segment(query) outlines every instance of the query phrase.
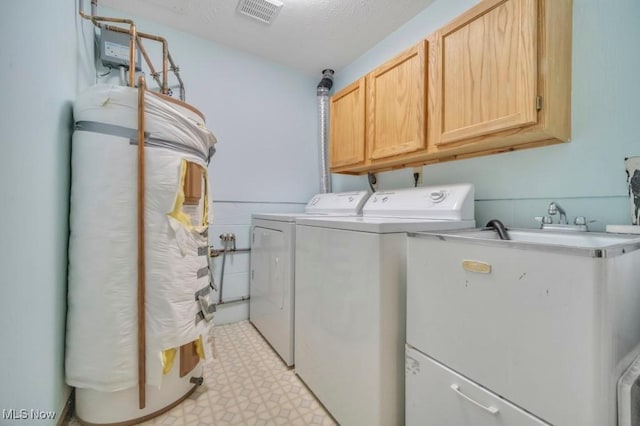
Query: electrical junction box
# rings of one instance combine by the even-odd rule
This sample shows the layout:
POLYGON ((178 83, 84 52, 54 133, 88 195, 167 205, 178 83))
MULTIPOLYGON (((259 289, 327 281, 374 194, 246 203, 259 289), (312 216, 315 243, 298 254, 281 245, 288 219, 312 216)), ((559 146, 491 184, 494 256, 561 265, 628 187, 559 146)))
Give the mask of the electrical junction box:
MULTIPOLYGON (((123 66, 129 68, 130 50, 130 42, 131 38, 129 34, 126 34, 108 30, 103 28, 99 37, 99 54, 103 65, 107 67, 118 68, 123 66)), ((136 48, 136 62, 135 71, 141 71, 141 59, 140 50, 136 48)))

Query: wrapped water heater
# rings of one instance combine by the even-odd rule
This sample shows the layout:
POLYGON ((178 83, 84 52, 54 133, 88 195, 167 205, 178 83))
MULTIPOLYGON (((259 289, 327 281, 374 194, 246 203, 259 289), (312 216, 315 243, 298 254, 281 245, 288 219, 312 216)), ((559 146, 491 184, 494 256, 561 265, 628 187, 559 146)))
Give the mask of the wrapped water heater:
POLYGON ((184 397, 202 377, 202 359, 208 356, 212 308, 209 304, 210 278, 207 230, 210 221, 207 167, 216 139, 205 126, 203 115, 190 105, 146 90, 143 105, 139 105, 139 90, 131 87, 96 85, 79 96, 74 106, 75 129, 72 141, 68 310, 66 350, 66 382, 76 388, 76 411, 79 418, 88 423, 117 423, 152 415, 184 397), (142 106, 144 117, 144 276, 144 354, 146 402, 139 405, 138 260, 138 114, 142 106))

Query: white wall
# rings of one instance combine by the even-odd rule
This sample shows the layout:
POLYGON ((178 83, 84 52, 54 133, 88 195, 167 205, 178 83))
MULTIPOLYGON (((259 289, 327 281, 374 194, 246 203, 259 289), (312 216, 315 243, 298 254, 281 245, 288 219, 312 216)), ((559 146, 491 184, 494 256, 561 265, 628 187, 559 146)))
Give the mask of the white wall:
MULTIPOLYGON (((67 0, 62 2, 10 0, 3 2, 0 17, 0 49, 2 56, 0 79, 5 82, 0 109, 0 125, 3 151, 0 157, 0 168, 2 219, 0 238, 0 332, 1 351, 0 376, 0 409, 53 410, 59 414, 71 391, 64 383, 64 341, 66 304, 70 137, 72 122, 71 106, 77 89, 90 82, 91 76, 84 73, 86 60, 76 49, 77 41, 82 35, 76 16, 75 1, 67 0)), ((16 420, 15 424, 34 424, 36 420, 16 420)), ((0 416, 0 424, 15 423, 0 416)), ((43 421, 37 424, 55 424, 56 420, 43 421)))
MULTIPOLYGON (((571 217, 581 215, 598 220, 591 228, 603 230, 606 223, 630 224, 623 158, 640 155, 637 121, 640 116, 640 79, 640 50, 637 45, 640 38, 640 3, 636 0, 619 0, 612 2, 597 0, 574 0, 573 32, 572 139, 571 143, 426 166, 424 166, 423 185, 467 181, 476 185, 476 218, 480 226, 493 217, 513 226, 537 227, 533 217, 545 214, 550 200, 558 200, 571 217)), ((476 0, 437 0, 415 18, 350 65, 336 73, 336 91, 426 36, 475 4, 476 0)), ((379 188, 386 189, 412 186, 411 170, 380 173, 378 177, 379 188)), ((366 178, 337 175, 332 176, 334 191, 366 188, 366 178)))
MULTIPOLYGON (((233 232, 237 237, 237 248, 249 248, 251 212, 301 211, 304 205, 319 189, 319 175, 316 108, 316 86, 321 76, 321 70, 313 77, 256 56, 244 53, 156 23, 133 16, 139 31, 160 35, 168 39, 170 51, 180 70, 186 89, 186 100, 205 114, 208 126, 218 138, 217 151, 209 168, 214 214, 214 223, 210 231, 210 243, 217 248, 222 248, 219 234, 233 232)), ((249 254, 235 254, 227 258, 223 296, 225 300, 248 295, 249 279, 249 254)), ((248 318, 248 302, 220 306, 214 320, 219 324, 248 318)), ((160 59, 159 46, 145 43, 152 58, 160 59)), ((100 8, 100 14, 125 17, 122 12, 107 8, 100 8)), ((215 262, 215 274, 219 281, 221 262, 219 257, 215 262)), ((152 89, 157 87, 148 76, 147 81, 152 89)), ((160 68, 160 62, 154 60, 156 68, 160 68)))

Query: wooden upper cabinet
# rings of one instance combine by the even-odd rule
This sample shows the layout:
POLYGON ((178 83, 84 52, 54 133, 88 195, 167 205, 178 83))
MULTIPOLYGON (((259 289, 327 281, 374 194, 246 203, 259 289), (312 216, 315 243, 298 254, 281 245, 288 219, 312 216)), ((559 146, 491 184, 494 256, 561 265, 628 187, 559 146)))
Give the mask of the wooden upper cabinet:
POLYGON ((331 163, 333 173, 365 173, 472 157, 553 144, 569 140, 571 127, 571 88, 572 0, 482 0, 466 12, 430 35, 422 42, 375 69, 363 78, 332 97, 331 126, 331 163))
POLYGON ((567 140, 569 133, 571 13, 571 0, 485 0, 439 30, 433 48, 438 52, 433 56, 432 81, 436 99, 433 114, 433 144, 439 147, 462 142, 474 142, 474 138, 483 138, 493 148, 549 139, 567 140), (552 117, 548 112, 554 109, 562 116, 552 117), (530 134, 512 136, 524 130, 530 134), (498 134, 501 140, 490 139, 498 134))
POLYGON ((537 118, 536 100, 537 86, 537 0, 495 0, 482 3, 482 10, 473 10, 463 15, 441 30, 440 49, 441 64, 438 80, 441 97, 440 111, 441 123, 440 137, 436 144, 448 143, 507 129, 535 123, 537 118))
POLYGON ((426 148, 426 108, 427 44, 425 40, 367 74, 367 136, 368 156, 373 161, 426 148))
POLYGON ((330 169, 346 166, 359 164, 365 162, 365 79, 363 77, 332 96, 330 102, 330 169))

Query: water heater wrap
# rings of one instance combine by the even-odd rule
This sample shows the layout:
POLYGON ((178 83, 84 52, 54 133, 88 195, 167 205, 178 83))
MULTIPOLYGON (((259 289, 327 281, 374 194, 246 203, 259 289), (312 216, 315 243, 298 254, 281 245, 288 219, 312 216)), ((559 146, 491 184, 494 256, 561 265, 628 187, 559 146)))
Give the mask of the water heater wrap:
MULTIPOLYGON (((137 129, 138 89, 118 86, 98 85, 81 94, 74 106, 74 119, 78 124, 72 138, 72 174, 70 218, 68 310, 66 352, 66 382, 72 386, 110 392, 137 387, 137 139, 128 136, 128 131, 137 129)), ((206 230, 210 219, 204 194, 197 206, 182 206, 184 170, 187 161, 203 166, 206 182, 207 158, 216 140, 200 116, 188 108, 149 94, 145 99, 145 118, 148 141, 145 145, 145 198, 146 290, 145 299, 147 384, 160 386, 162 379, 163 352, 201 338, 206 343, 212 323, 197 318, 201 308, 194 295, 209 284, 208 274, 198 273, 207 267, 207 256, 202 255, 202 248, 208 245, 206 230)))

